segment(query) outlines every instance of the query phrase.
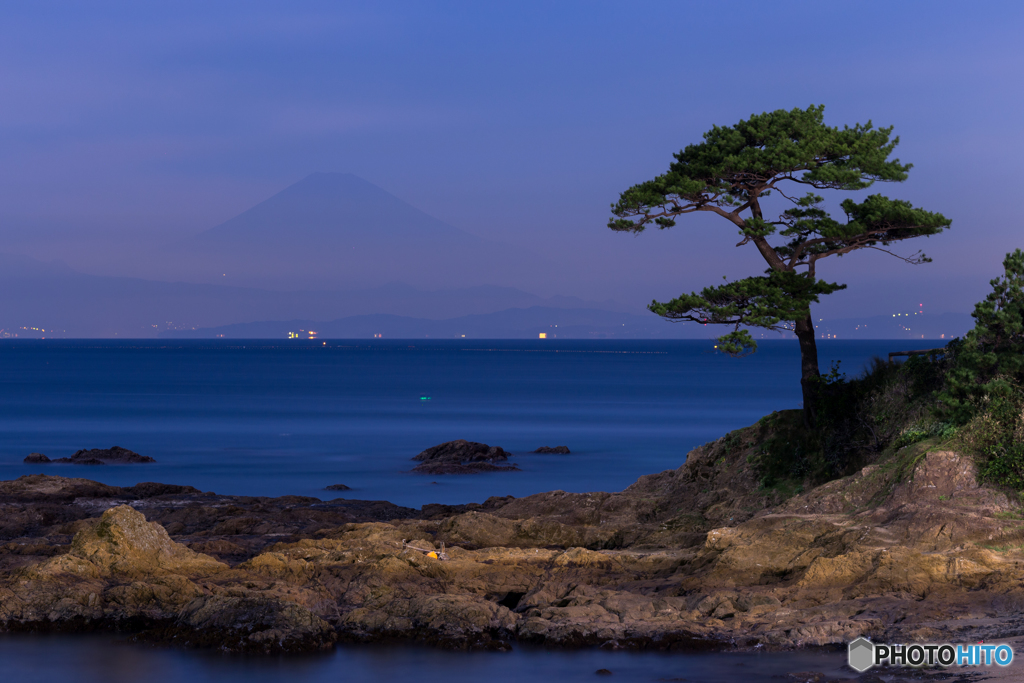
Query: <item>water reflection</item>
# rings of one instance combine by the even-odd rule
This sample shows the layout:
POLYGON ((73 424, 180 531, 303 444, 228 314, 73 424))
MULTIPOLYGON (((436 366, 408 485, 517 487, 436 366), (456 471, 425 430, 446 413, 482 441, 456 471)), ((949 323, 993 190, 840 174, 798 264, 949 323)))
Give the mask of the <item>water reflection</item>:
POLYGON ((842 671, 844 653, 752 653, 694 654, 609 652, 597 650, 564 651, 517 647, 512 653, 463 653, 408 646, 344 646, 319 656, 235 656, 206 651, 182 651, 133 645, 113 636, 53 636, 13 635, 0 637, 0 654, 5 680, 23 683, 50 683, 57 681, 93 683, 236 683, 372 681, 431 683, 554 681, 561 683, 600 680, 595 671, 605 668, 613 673, 609 680, 630 681, 686 681, 694 683, 764 683, 792 671, 820 671, 832 679, 853 676, 852 670, 842 671))

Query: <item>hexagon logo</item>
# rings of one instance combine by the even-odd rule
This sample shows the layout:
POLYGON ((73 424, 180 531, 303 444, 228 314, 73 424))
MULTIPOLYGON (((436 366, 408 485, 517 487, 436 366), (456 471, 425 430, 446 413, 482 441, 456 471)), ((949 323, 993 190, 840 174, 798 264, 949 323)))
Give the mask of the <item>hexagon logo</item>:
POLYGON ((874 663, 874 646, 872 642, 862 636, 848 644, 848 662, 851 668, 858 672, 863 672, 872 667, 874 663))

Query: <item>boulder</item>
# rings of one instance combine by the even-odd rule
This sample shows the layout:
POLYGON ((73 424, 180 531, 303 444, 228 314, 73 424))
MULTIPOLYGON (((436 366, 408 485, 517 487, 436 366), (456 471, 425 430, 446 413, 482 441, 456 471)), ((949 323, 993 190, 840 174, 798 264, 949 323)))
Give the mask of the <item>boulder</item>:
POLYGON ((440 444, 422 452, 412 459, 423 463, 413 468, 412 472, 431 474, 468 474, 482 472, 519 470, 515 464, 506 464, 510 454, 499 447, 463 440, 457 440, 440 444))
POLYGON ((48 463, 52 462, 50 458, 43 454, 39 453, 31 453, 26 457, 24 459, 23 463, 34 464, 39 464, 48 463))
POLYGON ((70 554, 88 561, 102 572, 128 576, 151 574, 155 572, 172 572, 182 574, 202 574, 226 569, 227 565, 171 540, 167 532, 160 524, 147 522, 142 513, 127 505, 121 505, 106 510, 95 526, 77 533, 72 541, 70 554))

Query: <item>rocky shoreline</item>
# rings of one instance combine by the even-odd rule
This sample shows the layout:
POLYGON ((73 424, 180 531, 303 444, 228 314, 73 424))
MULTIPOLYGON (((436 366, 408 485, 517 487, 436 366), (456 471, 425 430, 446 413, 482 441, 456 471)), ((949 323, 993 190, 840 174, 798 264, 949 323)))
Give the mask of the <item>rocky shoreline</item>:
POLYGON ((1024 522, 1018 505, 1001 492, 978 485, 972 461, 926 440, 900 451, 902 467, 878 465, 783 501, 776 492, 759 489, 747 459, 761 429, 756 425, 694 450, 681 468, 643 477, 620 493, 575 494, 558 491, 460 506, 428 505, 418 510, 375 501, 219 496, 188 487, 147 483, 121 489, 82 479, 35 475, 0 483, 0 622, 5 630, 120 630, 141 641, 248 652, 294 652, 324 649, 340 641, 412 640, 452 648, 508 649, 516 642, 613 648, 687 650, 841 646, 860 635, 889 641, 960 642, 1024 635, 1024 522))

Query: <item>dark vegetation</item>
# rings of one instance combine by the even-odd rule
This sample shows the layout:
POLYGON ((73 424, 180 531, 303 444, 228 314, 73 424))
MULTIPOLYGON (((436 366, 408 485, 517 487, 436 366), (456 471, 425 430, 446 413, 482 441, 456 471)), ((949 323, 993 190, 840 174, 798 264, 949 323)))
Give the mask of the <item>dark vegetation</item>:
POLYGON ((848 379, 836 365, 828 375, 820 375, 815 395, 817 420, 814 428, 807 428, 797 411, 776 412, 760 420, 760 449, 747 459, 755 466, 762 486, 790 495, 808 487, 847 475, 880 460, 894 460, 904 447, 929 439, 975 457, 983 480, 1020 491, 1024 490, 1024 252, 1017 250, 1004 259, 1005 274, 991 282, 993 290, 974 310, 975 328, 933 354, 910 357, 905 363, 893 364, 878 359, 859 377, 848 379))

